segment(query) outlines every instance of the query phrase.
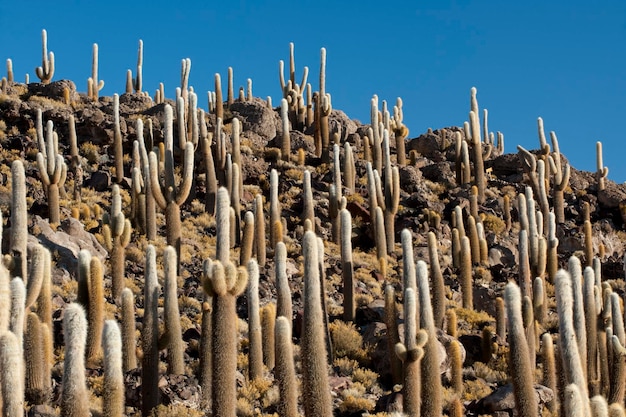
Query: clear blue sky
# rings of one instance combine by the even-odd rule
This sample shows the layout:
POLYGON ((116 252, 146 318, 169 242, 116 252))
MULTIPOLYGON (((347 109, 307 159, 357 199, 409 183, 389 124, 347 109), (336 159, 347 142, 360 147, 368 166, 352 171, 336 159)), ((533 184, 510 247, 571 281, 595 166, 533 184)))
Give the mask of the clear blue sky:
POLYGON ((22 80, 27 72, 35 80, 34 67, 41 65, 41 29, 48 29, 48 48, 55 53, 57 63, 54 79, 72 79, 83 92, 91 72, 91 44, 99 43, 99 77, 106 82, 102 95, 124 92, 126 69, 135 70, 138 39, 144 40, 144 89, 152 93, 162 81, 170 98, 180 83, 180 60, 189 57, 192 61, 190 83, 200 95, 200 106, 207 108, 205 91, 214 89, 213 74, 220 72, 225 83, 227 67, 234 67, 236 89, 251 77, 255 96, 272 96, 276 104, 281 95, 278 79, 278 60, 288 61, 289 42, 295 42, 297 77, 305 65, 311 69, 309 79, 314 89, 318 89, 319 48, 327 48, 327 91, 333 95, 333 107, 344 111, 351 117, 368 124, 370 99, 374 93, 392 105, 398 96, 403 98, 405 121, 413 138, 428 129, 462 124, 468 117, 470 87, 477 87, 479 106, 489 110, 489 130, 504 132, 506 152, 515 152, 518 143, 530 150, 538 148, 536 118, 543 117, 547 134, 552 129, 558 134, 561 151, 576 169, 595 171, 595 141, 603 141, 605 164, 610 168, 609 179, 626 182, 626 134, 622 127, 626 112, 626 2, 622 0, 599 1, 594 4, 588 1, 392 1, 242 1, 67 1, 47 2, 33 0, 24 3, 0 1, 0 59, 12 58, 17 80, 22 80))

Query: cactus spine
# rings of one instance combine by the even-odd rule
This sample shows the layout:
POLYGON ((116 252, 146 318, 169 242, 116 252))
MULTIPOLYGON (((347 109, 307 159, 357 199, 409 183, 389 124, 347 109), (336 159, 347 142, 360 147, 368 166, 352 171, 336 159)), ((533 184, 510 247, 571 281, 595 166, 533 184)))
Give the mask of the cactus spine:
POLYGON ((63 322, 64 332, 65 348, 64 369, 62 381, 61 408, 61 415, 69 417, 82 417, 90 415, 89 404, 89 396, 86 384, 85 371, 85 346, 87 335, 87 321, 85 317, 85 312, 81 305, 74 303, 70 303, 65 309, 63 322))

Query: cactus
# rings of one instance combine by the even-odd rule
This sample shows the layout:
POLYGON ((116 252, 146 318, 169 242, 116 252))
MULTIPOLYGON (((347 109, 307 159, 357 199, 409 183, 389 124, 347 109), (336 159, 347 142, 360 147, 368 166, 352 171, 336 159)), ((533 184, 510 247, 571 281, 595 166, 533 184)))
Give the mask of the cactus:
POLYGON ((115 183, 112 189, 111 210, 110 214, 104 218, 103 233, 106 248, 110 253, 112 288, 112 293, 113 299, 119 299, 121 293, 124 288, 125 266, 125 250, 130 242, 132 227, 129 220, 125 218, 121 208, 122 205, 119 186, 115 183))
MULTIPOLYGON (((559 352, 561 356, 562 366, 566 384, 576 384, 580 391, 583 399, 588 399, 587 388, 587 382, 584 376, 579 347, 577 342, 575 330, 573 306, 574 302, 571 279, 570 273, 562 269, 557 272, 555 279, 555 291, 557 307, 557 311, 559 318, 559 352)), ((585 408, 588 407, 588 401, 584 400, 585 408)))
POLYGON ((87 321, 85 316, 85 312, 81 305, 75 303, 71 303, 65 307, 63 322, 65 348, 64 367, 60 405, 61 411, 61 415, 69 417, 82 417, 90 415, 89 404, 89 393, 86 385, 85 370, 85 347, 87 335, 87 321))
POLYGON ((98 79, 98 44, 94 43, 92 47, 92 74, 88 81, 88 96, 92 101, 97 102, 98 100, 99 92, 104 86, 104 81, 98 79))
POLYGON ((270 371, 274 369, 275 365, 275 336, 276 308, 276 304, 271 302, 260 308, 261 328, 262 334, 263 362, 270 371))
POLYGON ((354 296, 354 290, 355 284, 353 278, 352 245, 352 221, 350 212, 346 209, 342 209, 340 213, 341 237, 341 252, 342 266, 343 288, 343 295, 344 299, 343 304, 343 321, 354 321, 356 312, 356 306, 354 296))
POLYGON ((596 164, 597 168, 596 170, 597 188, 599 192, 605 190, 605 180, 608 176, 609 168, 603 165, 602 144, 599 140, 596 144, 596 164))
POLYGON ((11 332, 5 332, 0 335, 0 369, 2 369, 2 376, 0 379, 0 386, 2 394, 2 415, 8 417, 20 417, 24 415, 24 374, 22 352, 22 348, 17 336, 11 332))
POLYGON ((557 136, 554 132, 550 132, 553 151, 552 158, 549 159, 551 169, 554 173, 553 181, 552 196, 554 212, 557 224, 561 224, 565 222, 564 205, 564 189, 569 185, 570 171, 570 165, 566 163, 564 168, 562 167, 561 160, 561 156, 559 148, 557 136))
POLYGON ((266 246, 265 219, 263 207, 263 196, 260 194, 256 194, 254 201, 254 209, 255 223, 254 253, 260 266, 265 266, 266 260, 266 246))
POLYGON ((462 300, 462 307, 468 309, 473 309, 473 293, 472 270, 470 240, 467 236, 461 237, 461 259, 459 271, 461 284, 462 300))
POLYGON ((428 244, 430 267, 430 272, 431 276, 433 297, 432 301, 433 309, 433 319, 436 327, 443 330, 443 326, 446 306, 445 301, 445 285, 439 262, 438 249, 438 245, 435 233, 429 231, 428 236, 428 244))
POLYGON ((24 341, 25 375, 25 398, 31 404, 41 404, 45 403, 51 393, 50 376, 50 365, 47 361, 42 345, 44 344, 43 335, 43 326, 36 313, 30 312, 27 317, 26 331, 24 341))
POLYGON ((125 409, 125 393, 124 378, 122 368, 122 340, 119 327, 115 320, 108 320, 104 322, 102 341, 102 347, 104 354, 104 369, 103 396, 102 417, 123 417, 125 409))
MULTIPOLYGON (((211 345, 212 333, 212 320, 211 297, 205 294, 205 300, 202 304, 201 333, 200 346, 200 355, 198 377, 199 383, 201 390, 201 405, 207 409, 211 409, 212 386, 211 388, 212 374, 212 359, 211 355, 212 349, 211 345)), ((210 260, 203 265, 204 270, 203 275, 204 280, 210 273, 210 260)))
MULTIPOLYGON (((479 203, 483 203, 485 200, 485 189, 486 185, 484 169, 483 154, 480 127, 478 117, 478 112, 470 111, 469 117, 470 121, 471 131, 473 156, 474 170, 474 185, 476 185, 478 189, 478 199, 479 203)), ((475 89, 473 89, 473 94, 475 98, 475 89)))
POLYGON ((37 166, 40 179, 44 187, 48 198, 49 214, 50 223, 57 224, 60 222, 60 216, 59 199, 60 189, 63 185, 65 181, 66 173, 67 168, 63 157, 58 150, 58 138, 56 132, 53 131, 53 125, 52 121, 48 121, 46 128, 46 139, 40 145, 40 151, 37 155, 37 166))
POLYGON ((397 323, 397 310, 395 298, 395 288, 390 284, 386 284, 384 291, 385 308, 384 311, 384 320, 387 330, 387 343, 390 356, 391 370, 392 379, 395 384, 401 384, 403 380, 403 375, 402 364, 399 357, 395 353, 395 347, 400 341, 397 323))
POLYGON ((302 384, 302 391, 308 394, 303 397, 305 416, 310 417, 316 416, 325 417, 332 417, 332 403, 328 386, 327 357, 328 353, 325 341, 324 326, 324 320, 322 306, 320 283, 317 237, 313 231, 306 231, 303 239, 304 273, 304 302, 303 325, 301 343, 303 377, 302 384))
POLYGON ((9 330, 14 334, 18 340, 20 352, 22 350, 23 342, 23 337, 25 318, 25 307, 26 291, 24 283, 22 279, 18 277, 11 279, 10 286, 10 315, 9 330))
MULTIPOLYGON (((275 245, 278 240, 274 233, 273 225, 277 222, 275 221, 280 221, 281 215, 281 208, 280 203, 278 198, 279 192, 278 188, 279 184, 279 180, 277 171, 273 168, 270 172, 270 211, 269 215, 270 227, 270 247, 275 249, 275 245)), ((260 220, 258 216, 256 220, 260 220)), ((305 170, 305 177, 307 175, 305 170)), ((263 225, 265 222, 263 219, 263 225)), ((304 189, 303 192, 304 195, 304 189)))
POLYGON ((399 96, 396 100, 396 104, 393 109, 394 115, 391 122, 391 126, 395 135, 396 145, 397 164, 401 166, 406 165, 405 144, 405 140, 409 133, 409 130, 403 122, 403 111, 402 107, 403 103, 401 98, 399 96))
POLYGON ((282 124, 281 145, 281 154, 282 160, 286 161, 290 161, 291 148, 290 133, 290 127, 288 111, 288 104, 287 100, 283 98, 281 101, 281 112, 280 112, 282 124))
POLYGON ((173 111, 171 105, 165 105, 164 133, 165 149, 165 183, 163 189, 159 181, 159 164, 155 152, 150 152, 149 159, 151 190, 156 203, 165 211, 166 223, 166 240, 168 245, 172 246, 176 249, 177 259, 180 259, 181 241, 181 229, 180 206, 186 201, 192 185, 194 161, 194 145, 190 142, 186 143, 184 149, 184 160, 182 172, 182 180, 179 185, 175 185, 174 172, 173 121, 173 111))
POLYGON ((252 253, 253 249, 255 228, 254 213, 251 211, 247 211, 244 216, 243 226, 242 241, 240 253, 240 258, 239 265, 247 265, 249 260, 252 258, 252 253))
POLYGON ((137 368, 136 345, 136 330, 135 317, 134 296, 132 292, 129 288, 125 288, 121 294, 121 318, 122 322, 121 331, 123 343, 122 344, 123 349, 122 356, 122 368, 124 372, 137 368))
POLYGON ((278 412, 281 417, 298 417, 298 401, 297 382, 293 358, 293 349, 291 333, 291 319, 280 315, 276 320, 275 331, 275 337, 276 343, 275 347, 276 353, 276 357, 275 376, 278 381, 280 397, 278 404, 278 412))
POLYGON ((275 251, 275 264, 277 303, 277 316, 283 316, 291 320, 292 318, 292 307, 291 292, 286 271, 287 252, 285 244, 282 242, 278 242, 275 251))
POLYGON ((180 314, 178 304, 178 287, 176 269, 177 263, 176 252, 173 247, 167 246, 164 251, 163 257, 164 271, 164 310, 165 326, 167 337, 167 353, 168 373, 180 375, 185 374, 184 353, 185 349, 182 334, 180 319, 180 314))
POLYGON ((259 268, 254 258, 247 263, 248 275, 249 279, 247 291, 248 315, 248 337, 249 343, 248 366, 248 377, 250 381, 263 377, 263 357, 262 334, 260 314, 259 295, 259 268))
POLYGON ((47 33, 44 28, 42 31, 42 66, 35 69, 35 72, 37 76, 41 81, 42 84, 49 84, 53 76, 55 68, 55 61, 53 52, 48 53, 47 48, 47 33))
POLYGON ((452 389, 459 398, 463 396, 464 389, 463 380, 463 359, 461 349, 461 343, 457 340, 452 340, 448 348, 448 354, 450 358, 450 363, 451 377, 450 375, 452 389))
POLYGON ((303 223, 308 219, 313 227, 315 224, 315 220, 314 203, 311 185, 311 174, 309 170, 304 170, 302 190, 303 208, 301 218, 303 223))
POLYGON ((105 300, 104 295, 104 285, 103 281, 104 277, 103 268, 100 259, 94 256, 90 261, 90 269, 88 285, 89 294, 88 301, 88 326, 86 352, 87 365, 93 365, 101 359, 101 346, 102 330, 104 323, 104 304, 105 300))
POLYGON ((158 344, 159 334, 158 311, 159 285, 157 280, 156 255, 156 251, 153 245, 148 245, 146 249, 146 259, 144 273, 144 315, 142 329, 142 346, 143 354, 141 368, 141 373, 142 383, 141 387, 142 399, 142 415, 147 416, 159 403, 159 353, 158 344))
POLYGON ((598 312, 596 308, 595 291, 595 284, 596 280, 593 268, 586 267, 583 274, 582 293, 582 301, 584 310, 586 341, 587 345, 586 347, 587 379, 589 382, 590 394, 595 395, 599 394, 600 382, 600 377, 598 373, 598 340, 596 336, 598 332, 598 312))
POLYGON ((533 416, 538 416, 538 405, 533 385, 533 377, 532 370, 533 366, 530 361, 527 341, 525 336, 522 317, 521 294, 520 288, 514 283, 510 282, 505 289, 505 301, 507 316, 508 334, 507 338, 510 347, 509 354, 509 371, 512 376, 515 398, 516 408, 521 415, 532 417, 533 416))
POLYGON ((404 328, 405 334, 404 339, 405 343, 396 343, 395 348, 395 352, 397 356, 403 363, 403 411, 408 414, 417 416, 421 415, 420 413, 422 400, 422 389, 421 362, 424 355, 423 348, 428 338, 428 333, 422 329, 418 330, 418 324, 416 320, 417 312, 417 303, 415 292, 412 288, 406 288, 404 296, 404 307, 405 321, 404 328))
POLYGON ((428 280, 428 269, 427 265, 424 261, 420 260, 416 263, 417 287, 417 291, 419 299, 419 320, 420 328, 426 331, 428 335, 424 348, 424 355, 421 365, 422 392, 421 394, 422 402, 421 411, 423 417, 432 416, 442 416, 442 391, 440 373, 440 364, 441 360, 440 355, 436 329, 433 317, 433 313, 431 305, 431 298, 428 280))
MULTIPOLYGON (((236 298, 244 291, 248 281, 248 275, 244 267, 237 270, 233 264, 228 261, 224 264, 218 260, 212 263, 210 276, 205 275, 204 282, 204 288, 208 295, 212 297, 212 338, 211 342, 212 370, 212 410, 214 416, 234 417, 236 413, 236 376, 237 354, 237 334, 236 325, 237 321, 236 298)), ((220 197, 222 187, 218 193, 218 208, 220 197)))

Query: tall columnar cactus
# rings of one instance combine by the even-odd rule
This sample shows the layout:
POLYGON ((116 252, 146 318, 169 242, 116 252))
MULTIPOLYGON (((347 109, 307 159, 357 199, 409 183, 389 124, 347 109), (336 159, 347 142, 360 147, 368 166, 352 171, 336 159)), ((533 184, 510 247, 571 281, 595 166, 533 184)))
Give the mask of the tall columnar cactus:
POLYGON ((343 281, 343 317, 344 321, 354 321, 356 312, 356 305, 354 295, 355 285, 353 277, 352 242, 352 220, 350 212, 346 209, 342 209, 340 213, 341 236, 340 240, 341 244, 342 273, 343 281))
POLYGON ((182 180, 177 186, 174 174, 175 168, 173 138, 173 111, 171 106, 165 105, 165 112, 164 130, 165 152, 164 171, 165 181, 163 189, 159 180, 159 164, 155 152, 150 152, 149 161, 151 188, 156 203, 165 211, 166 225, 166 238, 167 244, 174 247, 177 253, 177 259, 180 259, 181 241, 181 226, 180 207, 186 200, 190 192, 193 178, 194 156, 194 145, 190 142, 186 143, 184 149, 184 160, 182 170, 182 180))
POLYGON ((63 323, 65 347, 64 366, 60 406, 61 406, 61 415, 71 417, 82 417, 90 415, 89 400, 89 395, 86 383, 85 370, 85 347, 87 335, 87 321, 85 316, 85 312, 81 305, 72 303, 65 307, 63 323))
POLYGON ((178 286, 176 269, 178 264, 175 250, 172 246, 167 246, 164 251, 163 257, 164 271, 164 310, 165 326, 167 334, 167 351, 168 373, 173 374, 181 375, 185 373, 184 355, 185 347, 183 342, 178 303, 178 286))
POLYGON ((586 321, 585 315, 583 295, 583 273, 581 263, 577 256, 570 256, 568 263, 568 270, 570 275, 573 299, 573 316, 576 339, 581 360, 581 366, 585 379, 587 379, 587 337, 585 325, 586 321))
POLYGON ((95 102, 99 101, 98 100, 99 92, 104 86, 104 81, 98 79, 98 44, 94 43, 92 47, 92 74, 88 81, 88 97, 95 102))
POLYGON ((104 359, 103 363, 104 367, 103 408, 102 413, 103 417, 123 417, 125 409, 125 393, 124 378, 122 364, 122 340, 119 327, 115 320, 108 320, 104 322, 102 341, 102 347, 104 354, 104 359))
POLYGON ((276 303, 271 302, 264 305, 260 310, 261 327, 262 333, 263 362, 271 372, 275 366, 275 324, 277 315, 276 314, 276 303))
POLYGON ((533 366, 530 361, 529 352, 522 319, 521 292, 518 286, 514 283, 510 282, 505 289, 505 300, 507 317, 508 333, 507 339, 509 344, 509 371, 512 376, 516 407, 520 415, 529 416, 538 416, 538 405, 536 396, 534 390, 533 366))
POLYGON ((275 276, 277 297, 277 316, 283 316, 289 319, 291 324, 292 315, 293 315, 292 309, 291 290, 289 284, 286 268, 287 256, 287 250, 285 244, 282 242, 278 242, 275 251, 275 270, 276 278, 275 276))
POLYGON ((290 160, 291 149, 290 132, 290 124, 288 110, 288 104, 287 100, 283 98, 281 101, 281 119, 282 123, 281 146, 281 156, 282 160, 286 161, 290 160))
POLYGON ((427 340, 424 346, 424 357, 421 363, 422 393, 421 392, 422 404, 422 416, 427 417, 441 416, 443 404, 440 371, 440 366, 441 360, 437 338, 437 333, 433 317, 433 312, 431 304, 431 297, 428 279, 428 266, 424 261, 418 260, 416 268, 417 282, 419 302, 419 318, 420 328, 426 331, 428 335, 427 340))
POLYGON ((484 168, 483 153, 480 127, 477 112, 470 111, 469 117, 470 121, 472 140, 472 145, 474 169, 474 185, 476 185, 478 189, 478 199, 481 204, 485 201, 485 190, 486 186, 484 168))
POLYGON ((44 28, 42 31, 42 66, 35 69, 35 72, 37 76, 41 81, 42 84, 49 84, 53 76, 55 68, 55 58, 53 52, 48 53, 47 48, 47 33, 44 28))
POLYGON ((403 378, 403 373, 402 364, 399 357, 395 352, 395 347, 400 341, 397 323, 397 310, 395 296, 395 288, 390 284, 386 284, 384 291, 385 308, 384 311, 384 319, 387 331, 387 340, 388 350, 391 366, 391 373, 394 384, 402 384, 403 378))
POLYGON ((609 168, 603 165, 603 159, 602 148, 602 144, 599 140, 596 144, 596 177, 598 185, 597 184, 598 191, 603 191, 605 188, 605 180, 608 176, 609 168))
POLYGON ((250 381, 263 376, 263 360, 262 337, 262 333, 260 317, 259 290, 259 270, 258 265, 253 258, 247 263, 248 275, 247 301, 248 305, 248 337, 249 343, 248 366, 248 377, 250 381))
POLYGON ((298 417, 298 402, 297 381, 293 357, 293 349, 291 333, 291 319, 283 316, 278 316, 276 320, 275 332, 276 346, 275 344, 276 356, 275 376, 278 381, 280 397, 278 405, 278 412, 281 417, 298 417))
POLYGON ((405 317, 404 330, 404 343, 396 343, 395 348, 395 352, 398 358, 402 361, 403 367, 403 412, 409 415, 416 416, 420 416, 421 405, 422 401, 422 387, 421 362, 424 355, 424 346, 428 338, 428 333, 423 329, 418 331, 418 324, 416 319, 417 311, 417 302, 415 292, 413 288, 405 288, 404 293, 404 313, 405 317))
POLYGON ((30 312, 27 318, 26 331, 24 341, 25 375, 25 398, 31 404, 42 404, 46 402, 51 392, 50 364, 47 360, 43 347, 44 343, 43 327, 45 326, 34 312, 30 312))
POLYGON ((104 274, 102 264, 99 258, 95 256, 90 259, 90 271, 88 283, 89 296, 88 297, 88 326, 86 352, 87 365, 93 366, 100 361, 102 352, 101 345, 102 330, 104 323, 104 304, 105 300, 104 293, 104 282, 103 284, 104 274))
POLYGON ((255 224, 254 217, 254 213, 251 211, 247 211, 244 216, 242 236, 242 242, 240 252, 240 258, 239 265, 247 265, 248 261, 252 258, 252 254, 254 242, 255 224))
POLYGON ((576 384, 581 392, 584 400, 584 407, 588 410, 588 405, 587 382, 584 376, 580 353, 576 337, 573 310, 574 300, 570 273, 562 269, 557 272, 555 279, 555 293, 556 297, 557 311, 559 318, 559 349, 564 376, 567 384, 576 384))
POLYGON ((123 368, 124 372, 137 368, 136 344, 136 332, 135 313, 134 296, 132 292, 129 288, 125 288, 122 292, 121 297, 121 323, 122 321, 121 331, 123 343, 122 342, 123 352, 122 352, 123 368))
POLYGON ((431 277, 433 298, 432 302, 433 308, 433 319, 437 328, 443 329, 443 326, 446 306, 445 303, 445 285, 439 262, 438 245, 435 233, 429 231, 428 236, 428 247, 430 266, 430 273, 431 277))
POLYGON ((49 213, 49 217, 50 223, 58 224, 60 221, 60 210, 59 201, 60 189, 63 185, 65 181, 66 173, 67 168, 63 156, 59 154, 58 145, 58 138, 56 132, 54 132, 52 120, 47 122, 46 129, 46 138, 44 142, 40 144, 40 151, 37 155, 37 165, 40 178, 45 188, 48 199, 49 213))
POLYGON ((328 381, 327 357, 328 353, 325 341, 324 320, 322 306, 320 283, 317 237, 313 231, 306 231, 303 239, 304 273, 304 304, 303 323, 301 343, 303 377, 302 384, 302 391, 307 394, 303 398, 305 417, 331 417, 333 413, 328 381))
POLYGON ((582 289, 585 324, 586 340, 587 344, 586 349, 587 377, 591 391, 590 395, 598 395, 600 386, 600 379, 598 371, 598 339, 596 336, 598 333, 598 313, 595 296, 596 282, 594 270, 590 267, 586 267, 583 274, 583 291, 582 289))
POLYGON ((255 231, 254 246, 253 250, 256 258, 260 266, 265 266, 266 260, 266 237, 265 226, 266 224, 263 206, 263 196, 260 194, 256 194, 254 201, 255 231))
POLYGON ((461 238, 461 258, 459 275, 460 275, 462 298, 462 307, 468 309, 473 309, 473 293, 472 268, 470 241, 468 237, 465 236, 461 238))
POLYGON ((142 415, 148 415, 159 403, 159 390, 158 386, 159 376, 159 350, 158 346, 159 334, 158 311, 159 285, 157 280, 156 251, 153 245, 148 245, 146 251, 146 256, 144 276, 144 315, 142 329, 142 346, 143 354, 141 367, 142 379, 141 391, 142 393, 142 415))
MULTIPOLYGON (((211 342, 212 354, 212 411, 214 416, 234 417, 236 413, 236 377, 237 355, 237 325, 236 298, 245 290, 248 280, 248 275, 245 268, 237 269, 229 260, 224 264, 218 260, 212 263, 212 269, 210 276, 206 276, 204 280, 204 289, 212 298, 212 338, 211 342)), ((218 191, 218 206, 220 196, 218 191)))
POLYGON ((18 339, 20 351, 22 349, 23 343, 23 336, 25 320, 25 307, 26 291, 24 283, 22 279, 18 277, 11 279, 10 286, 10 299, 11 303, 10 312, 10 320, 9 329, 18 339))
POLYGON ((0 379, 0 384, 2 395, 2 415, 8 417, 20 417, 24 415, 24 372, 22 350, 19 340, 12 332, 5 332, 0 335, 0 364, 2 371, 2 375, 0 379))
POLYGON ((104 217, 102 232, 103 231, 105 245, 110 254, 112 285, 112 294, 114 299, 118 299, 125 286, 124 282, 125 272, 125 250, 130 241, 132 231, 132 227, 129 220, 126 219, 122 211, 122 204, 119 186, 115 183, 112 189, 111 208, 111 212, 104 217))
MULTIPOLYGON (((270 247, 275 249, 275 243, 279 240, 277 236, 274 236, 274 224, 281 219, 281 206, 279 200, 279 182, 278 173, 274 168, 270 172, 270 190, 269 201, 270 205, 269 209, 270 233, 270 247)), ((257 216, 257 221, 261 220, 257 216)), ((261 238, 257 235, 257 239, 261 238)), ((265 224, 264 219, 262 224, 265 224)), ((304 175, 306 176, 306 170, 304 175)))
POLYGON ((562 165, 557 136, 554 132, 550 132, 553 151, 552 156, 549 160, 552 172, 554 173, 553 180, 552 196, 554 212, 556 217, 556 221, 559 225, 565 222, 564 205, 564 191, 567 187, 569 183, 570 173, 570 166, 567 162, 564 167, 562 165))
POLYGON ((392 128, 395 136, 396 144, 397 164, 403 167, 406 163, 405 146, 405 140, 409 133, 409 130, 403 122, 403 110, 402 108, 403 104, 402 100, 399 96, 396 101, 396 104, 393 109, 394 114, 390 124, 392 128))
POLYGON ((314 97, 315 103, 315 140, 316 156, 321 157, 323 162, 330 162, 330 134, 329 117, 332 111, 331 95, 327 93, 325 88, 326 52, 326 48, 321 48, 320 53, 320 86, 318 94, 314 97))
POLYGON ((309 170, 305 170, 303 177, 302 193, 303 205, 303 209, 301 217, 303 225, 306 220, 308 220, 311 222, 311 226, 315 227, 315 220, 314 203, 311 182, 311 174, 309 170))
POLYGON ((124 163, 123 159, 124 155, 123 146, 123 140, 121 132, 120 122, 119 99, 119 95, 114 93, 113 98, 114 132, 114 138, 113 142, 114 152, 115 176, 115 182, 119 184, 124 180, 124 163))
POLYGON ((133 87, 136 93, 142 93, 142 82, 143 78, 142 76, 143 70, 142 72, 143 66, 143 41, 140 39, 138 42, 138 55, 136 71, 136 75, 133 81, 133 87))

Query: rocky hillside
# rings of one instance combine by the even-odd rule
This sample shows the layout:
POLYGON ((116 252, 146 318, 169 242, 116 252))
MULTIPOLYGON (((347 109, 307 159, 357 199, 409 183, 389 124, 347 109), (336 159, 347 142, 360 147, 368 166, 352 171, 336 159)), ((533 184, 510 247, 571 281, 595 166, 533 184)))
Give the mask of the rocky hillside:
MULTIPOLYGON (((626 189, 598 173, 577 171, 558 150, 558 140, 538 140, 538 148, 507 155, 476 118, 464 126, 442 128, 416 136, 402 116, 401 100, 391 112, 373 99, 374 126, 360 124, 332 106, 323 89, 310 95, 287 81, 283 109, 247 93, 222 99, 220 83, 210 109, 199 110, 194 92, 181 85, 180 100, 153 98, 134 86, 117 98, 79 92, 70 80, 23 84, 3 79, 0 95, 0 207, 3 217, 2 251, 6 267, 0 287, 3 330, 0 338, 3 390, 13 374, 25 380, 25 401, 16 405, 34 416, 60 416, 84 402, 94 415, 224 416, 319 415, 353 416, 376 415, 503 415, 531 412, 554 416, 578 397, 581 404, 624 403, 624 367, 603 365, 624 361, 623 315, 626 189), (25 371, 11 355, 7 329, 24 341, 25 371), (88 319, 87 335, 70 338, 69 325, 88 319), (114 372, 123 372, 124 408, 120 404, 114 372), (120 322, 123 345, 106 332, 114 326, 109 320, 120 322), (85 392, 62 389, 85 377, 85 392), (285 307, 290 302, 287 320, 273 320, 285 307), (34 354, 33 346, 43 346, 44 358, 34 354), (295 372, 295 381, 286 384, 289 368, 295 372), (105 320, 104 349, 99 345, 105 320), (318 255, 315 234, 323 244, 318 255), (574 334, 578 344, 561 336, 574 334)), ((14 392, 3 391, 6 410, 14 392)))

